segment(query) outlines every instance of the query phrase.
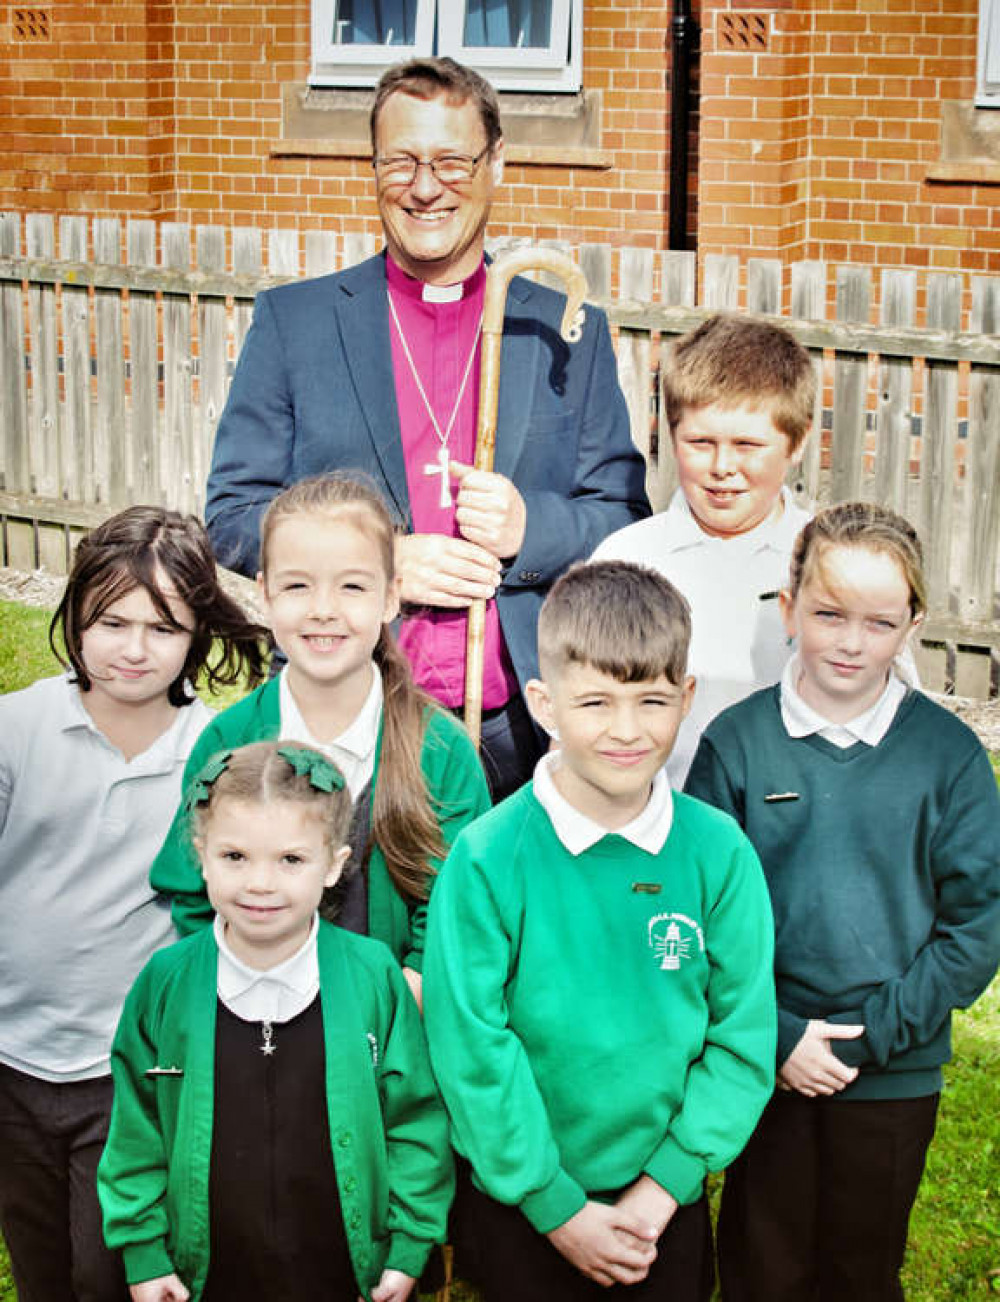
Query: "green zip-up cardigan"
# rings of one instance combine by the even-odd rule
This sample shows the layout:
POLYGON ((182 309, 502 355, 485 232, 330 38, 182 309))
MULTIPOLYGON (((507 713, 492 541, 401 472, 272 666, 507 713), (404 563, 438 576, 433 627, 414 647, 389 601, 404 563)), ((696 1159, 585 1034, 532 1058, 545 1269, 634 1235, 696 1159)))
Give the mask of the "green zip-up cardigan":
MULTIPOLYGON (((433 1243, 443 1240, 454 1183, 447 1123, 430 1068, 420 1016, 398 967, 383 944, 320 922, 318 944, 329 1132, 346 1237, 359 1288, 366 1298, 386 1267, 419 1276, 433 1243)), ((109 1137, 97 1174, 106 1242, 122 1253, 130 1285, 177 1272, 198 1302, 208 1275, 210 1242, 209 1187, 213 1124, 218 947, 210 927, 153 955, 126 1000, 113 1047, 114 1102, 109 1137)))
MULTIPOLYGON (((462 828, 491 807, 488 788, 476 751, 463 727, 449 714, 437 708, 428 709, 420 763, 446 852, 462 828)), ((210 922, 213 914, 191 838, 183 797, 167 836, 151 870, 152 888, 172 897, 172 915, 180 935, 187 935, 210 922)), ((387 944, 401 965, 421 972, 426 922, 426 903, 404 899, 395 889, 380 847, 373 845, 368 871, 369 934, 387 944)), ((279 680, 274 678, 216 717, 206 727, 192 751, 184 772, 184 794, 208 759, 217 752, 280 736, 279 680)), ((380 727, 372 784, 377 783, 382 739, 380 727)), ((430 866, 435 874, 443 861, 432 860, 430 866)))

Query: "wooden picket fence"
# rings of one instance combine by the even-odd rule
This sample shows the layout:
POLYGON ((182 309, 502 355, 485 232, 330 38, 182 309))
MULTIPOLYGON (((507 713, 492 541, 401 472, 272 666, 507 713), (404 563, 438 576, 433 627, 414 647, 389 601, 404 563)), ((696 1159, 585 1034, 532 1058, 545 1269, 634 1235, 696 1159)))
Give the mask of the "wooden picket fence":
MULTIPOLYGON (((1000 279, 846 266, 708 257, 699 273, 694 254, 585 245, 574 251, 588 276, 592 299, 607 310, 616 336, 618 368, 636 443, 647 457, 649 497, 660 508, 673 490, 673 469, 658 380, 665 345, 718 309, 746 310, 778 319, 811 351, 820 381, 814 435, 793 487, 803 497, 820 503, 859 496, 905 512, 919 529, 927 554, 931 610, 919 663, 928 685, 980 698, 998 694, 1000 586, 1000 279)), ((3 419, 0 435, 0 562, 23 569, 42 565, 61 573, 78 534, 123 505, 150 501, 199 512, 215 429, 259 289, 298 276, 324 274, 362 259, 378 246, 371 235, 206 226, 0 213, 0 378, 3 419)))

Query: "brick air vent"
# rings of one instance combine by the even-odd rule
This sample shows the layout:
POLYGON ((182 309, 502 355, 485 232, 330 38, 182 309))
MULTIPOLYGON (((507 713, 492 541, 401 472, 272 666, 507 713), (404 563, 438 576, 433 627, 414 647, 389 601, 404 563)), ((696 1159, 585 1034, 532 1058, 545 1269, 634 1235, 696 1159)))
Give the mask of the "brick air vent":
POLYGON ((20 42, 32 42, 47 41, 51 39, 50 11, 46 9, 30 8, 13 8, 11 25, 13 40, 20 42))
POLYGON ((721 52, 729 51, 738 52, 766 52, 769 46, 770 26, 769 15, 762 13, 739 13, 723 12, 718 15, 718 47, 721 52))

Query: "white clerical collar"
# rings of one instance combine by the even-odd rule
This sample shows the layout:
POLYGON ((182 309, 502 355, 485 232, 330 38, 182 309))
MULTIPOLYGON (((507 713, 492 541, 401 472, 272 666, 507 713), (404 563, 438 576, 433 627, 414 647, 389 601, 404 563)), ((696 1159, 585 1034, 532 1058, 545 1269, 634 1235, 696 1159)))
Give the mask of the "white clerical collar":
POLYGON ((672 796, 664 771, 660 770, 654 777, 650 798, 643 810, 627 824, 613 833, 578 810, 558 791, 552 776, 559 763, 559 751, 544 755, 535 767, 533 778, 533 793, 548 815, 559 840, 574 857, 584 852, 608 835, 618 835, 650 854, 658 854, 668 837, 672 821, 672 796))
POLYGON ((217 915, 214 921, 214 933, 219 952, 217 992, 224 1005, 239 1018, 248 1021, 286 1022, 305 1010, 312 1002, 319 988, 318 941, 318 917, 314 916, 308 937, 298 951, 275 967, 262 971, 250 967, 234 954, 226 942, 224 920, 217 915))
POLYGON ((781 488, 781 511, 771 513, 767 518, 745 533, 723 537, 707 533, 698 522, 682 490, 678 488, 666 509, 671 517, 672 533, 675 539, 671 551, 696 546, 709 547, 726 547, 726 556, 733 556, 737 553, 752 554, 767 550, 788 550, 801 528, 801 515, 795 512, 793 497, 786 485, 781 488))
POLYGON ((280 731, 282 739, 296 741, 317 750, 331 758, 341 770, 354 801, 372 776, 383 707, 383 685, 379 667, 373 661, 371 688, 358 714, 341 734, 325 744, 313 737, 292 693, 288 680, 288 665, 282 670, 279 682, 280 731))
POLYGON ((817 734, 843 750, 861 741, 872 747, 877 746, 886 734, 908 689, 900 677, 891 672, 884 691, 873 705, 856 717, 842 724, 831 722, 806 703, 798 689, 801 672, 800 656, 796 652, 785 667, 780 686, 780 697, 782 721, 790 737, 797 738, 817 734))

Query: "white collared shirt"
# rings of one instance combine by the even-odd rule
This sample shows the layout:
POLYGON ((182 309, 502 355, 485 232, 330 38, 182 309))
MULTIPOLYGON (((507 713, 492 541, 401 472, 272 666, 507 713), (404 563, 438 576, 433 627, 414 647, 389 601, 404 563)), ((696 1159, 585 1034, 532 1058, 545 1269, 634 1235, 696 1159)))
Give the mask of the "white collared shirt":
POLYGON ((217 915, 212 926, 219 951, 217 993, 225 1006, 240 1019, 247 1021, 287 1022, 302 1012, 311 1004, 319 989, 319 972, 317 943, 318 917, 314 916, 308 937, 301 947, 287 959, 273 968, 261 970, 250 967, 233 954, 225 939, 225 921, 217 915))
POLYGON ((28 688, 0 697, 0 914, 0 1063, 53 1083, 107 1075, 111 1041, 126 993, 153 952, 176 938, 167 897, 159 896, 149 884, 149 868, 163 841, 181 796, 183 768, 198 738, 215 713, 198 700, 177 710, 168 728, 141 753, 128 759, 107 739, 83 705, 79 687, 65 675, 39 680, 28 688))
POLYGON ((682 787, 703 729, 718 713, 758 689, 778 682, 792 650, 782 623, 777 595, 787 585, 790 559, 796 537, 812 515, 796 504, 787 488, 782 489, 782 511, 743 534, 721 539, 703 531, 679 488, 663 512, 625 527, 606 538, 594 552, 592 560, 624 560, 656 569, 677 587, 691 607, 692 634, 687 671, 697 679, 692 709, 682 723, 666 769, 671 786, 682 787))
POLYGON ((372 663, 372 685, 364 703, 353 721, 339 736, 326 743, 319 742, 312 735, 296 703, 288 682, 288 667, 281 671, 279 684, 280 724, 280 738, 302 743, 328 756, 342 773, 353 801, 373 777, 383 702, 382 678, 378 666, 372 663))
POLYGON ((561 843, 574 856, 581 854, 610 834, 619 835, 646 852, 656 855, 663 847, 671 829, 673 808, 671 792, 664 769, 655 775, 649 800, 643 810, 626 825, 612 832, 578 810, 558 791, 552 776, 561 759, 557 750, 543 756, 537 763, 533 777, 533 792, 547 814, 561 843))
POLYGON ((781 715, 784 726, 790 737, 799 738, 816 734, 843 750, 861 741, 874 748, 884 738, 908 689, 906 684, 894 673, 890 673, 885 689, 876 702, 864 712, 843 724, 832 723, 806 703, 798 689, 801 673, 800 656, 796 653, 783 672, 780 688, 781 715))

